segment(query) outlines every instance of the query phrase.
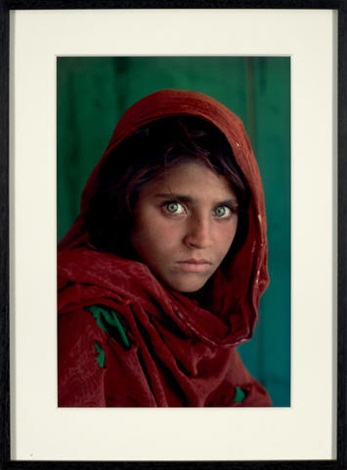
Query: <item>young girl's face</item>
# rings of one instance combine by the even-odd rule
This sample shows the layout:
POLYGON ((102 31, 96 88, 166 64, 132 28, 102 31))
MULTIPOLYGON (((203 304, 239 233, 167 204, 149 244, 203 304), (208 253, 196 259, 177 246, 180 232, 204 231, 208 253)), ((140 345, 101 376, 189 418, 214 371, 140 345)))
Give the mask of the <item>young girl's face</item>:
POLYGON ((187 293, 194 292, 202 288, 219 266, 230 248, 236 232, 238 220, 236 196, 227 179, 213 171, 203 164, 192 162, 177 165, 168 171, 164 176, 146 184, 141 192, 135 210, 135 217, 132 235, 132 244, 139 257, 160 280, 175 290, 187 293))

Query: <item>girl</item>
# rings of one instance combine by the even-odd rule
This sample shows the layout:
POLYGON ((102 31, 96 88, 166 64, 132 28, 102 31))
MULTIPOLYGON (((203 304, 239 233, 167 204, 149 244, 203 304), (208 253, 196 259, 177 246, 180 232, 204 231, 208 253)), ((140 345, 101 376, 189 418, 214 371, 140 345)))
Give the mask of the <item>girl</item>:
POLYGON ((268 285, 266 228, 263 192, 257 165, 240 119, 216 100, 199 93, 174 90, 163 90, 143 98, 129 109, 117 125, 108 147, 89 179, 82 196, 81 214, 58 248, 58 288, 59 406, 90 407, 102 406, 163 407, 203 407, 270 406, 270 399, 266 391, 245 369, 235 347, 251 338, 257 317, 259 298, 268 285))

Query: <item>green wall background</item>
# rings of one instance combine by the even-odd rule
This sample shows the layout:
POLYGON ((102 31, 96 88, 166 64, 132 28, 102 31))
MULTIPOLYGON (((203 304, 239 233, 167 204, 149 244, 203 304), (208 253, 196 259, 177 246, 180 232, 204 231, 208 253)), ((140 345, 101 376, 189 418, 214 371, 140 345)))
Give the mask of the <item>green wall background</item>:
POLYGON ((261 301, 259 322, 253 339, 239 348, 242 357, 250 372, 261 381, 268 390, 275 406, 290 406, 290 59, 286 57, 215 57, 61 57, 57 59, 57 138, 58 146, 57 171, 58 241, 66 233, 79 212, 80 195, 90 173, 106 147, 113 131, 115 124, 128 107, 143 96, 160 89, 168 88, 187 89, 203 92, 220 101, 241 117, 244 123, 256 155, 262 176, 265 192, 268 222, 270 286, 261 301))

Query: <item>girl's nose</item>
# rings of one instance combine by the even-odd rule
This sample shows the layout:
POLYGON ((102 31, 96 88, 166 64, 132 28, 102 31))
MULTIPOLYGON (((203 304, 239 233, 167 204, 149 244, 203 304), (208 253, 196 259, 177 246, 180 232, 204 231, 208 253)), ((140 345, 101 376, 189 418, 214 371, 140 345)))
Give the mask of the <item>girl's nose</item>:
POLYGON ((211 220, 208 218, 197 217, 191 219, 187 224, 187 229, 184 241, 186 245, 192 247, 201 249, 210 247, 212 244, 212 233, 211 220))

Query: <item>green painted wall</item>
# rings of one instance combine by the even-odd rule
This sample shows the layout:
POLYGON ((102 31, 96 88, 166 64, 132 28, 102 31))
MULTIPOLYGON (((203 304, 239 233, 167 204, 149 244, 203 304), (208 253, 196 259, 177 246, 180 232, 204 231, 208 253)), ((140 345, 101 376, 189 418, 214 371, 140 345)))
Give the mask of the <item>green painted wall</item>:
POLYGON ((205 93, 219 100, 241 117, 249 134, 262 174, 266 200, 268 221, 270 286, 261 301, 260 318, 254 338, 239 349, 248 368, 269 390, 275 406, 290 406, 290 59, 286 57, 133 57, 74 58, 57 58, 57 133, 58 147, 57 168, 58 240, 64 235, 79 212, 80 195, 90 172, 106 147, 116 122, 130 105, 142 97, 154 91, 165 88, 189 89, 205 93))

